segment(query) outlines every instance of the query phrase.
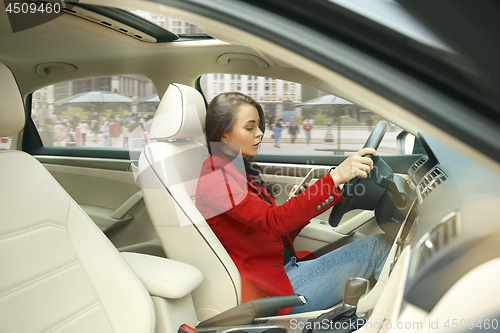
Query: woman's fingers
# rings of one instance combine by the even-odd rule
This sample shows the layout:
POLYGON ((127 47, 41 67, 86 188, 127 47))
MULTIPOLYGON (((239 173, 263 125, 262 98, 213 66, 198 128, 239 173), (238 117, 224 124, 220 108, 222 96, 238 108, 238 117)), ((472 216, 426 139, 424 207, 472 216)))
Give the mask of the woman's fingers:
POLYGON ((364 164, 360 164, 359 167, 360 170, 366 173, 369 173, 371 169, 370 165, 364 164))
POLYGON ((371 148, 362 148, 362 149, 355 153, 356 154, 360 154, 358 155, 363 156, 369 154, 376 156, 377 156, 377 151, 375 149, 371 148))
POLYGON ((358 172, 358 176, 362 177, 363 178, 367 178, 369 171, 369 169, 363 168, 364 167, 360 168, 358 172))
POLYGON ((365 165, 369 165, 368 166, 371 170, 373 167, 373 160, 371 158, 367 157, 360 157, 359 162, 365 165))
POLYGON ((300 186, 300 190, 298 193, 295 193, 295 192, 299 187, 298 185, 294 185, 292 188, 291 192, 289 194, 289 199, 290 199, 298 195, 304 191, 306 191, 305 190, 307 186, 300 186))
POLYGON ((370 154, 376 156, 377 156, 376 150, 372 148, 364 148, 352 154, 344 161, 337 168, 332 171, 332 176, 334 180, 335 184, 339 185, 344 183, 358 176, 363 178, 367 177, 369 172, 373 169, 373 160, 369 157, 364 155, 370 154))

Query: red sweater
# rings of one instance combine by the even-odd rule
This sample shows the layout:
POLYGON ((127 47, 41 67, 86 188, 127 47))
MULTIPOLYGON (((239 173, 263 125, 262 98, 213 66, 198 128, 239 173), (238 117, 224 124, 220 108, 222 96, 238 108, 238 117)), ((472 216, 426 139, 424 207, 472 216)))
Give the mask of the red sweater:
POLYGON ((117 123, 111 123, 109 127, 110 136, 113 137, 118 137, 120 136, 122 132, 121 125, 117 123))
MULTIPOLYGON (((236 265, 242 277, 242 301, 271 296, 289 295, 294 293, 283 265, 284 246, 281 238, 293 248, 293 240, 309 220, 343 199, 329 174, 323 177, 307 188, 305 192, 278 207, 266 190, 254 181, 250 183, 224 155, 219 153, 207 159, 203 164, 200 178, 197 186, 196 205, 236 265), (335 199, 318 211, 318 206, 331 196, 335 199), (272 204, 264 201, 261 191, 269 198, 272 204)), ((283 309, 278 314, 287 314, 292 309, 283 309)), ((300 258, 310 253, 300 252, 296 254, 300 258)))

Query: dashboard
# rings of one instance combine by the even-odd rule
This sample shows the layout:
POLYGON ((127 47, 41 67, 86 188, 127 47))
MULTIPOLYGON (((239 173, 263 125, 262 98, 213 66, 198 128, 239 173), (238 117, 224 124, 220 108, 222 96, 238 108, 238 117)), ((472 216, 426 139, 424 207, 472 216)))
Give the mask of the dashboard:
POLYGON ((408 186, 416 191, 416 196, 407 214, 397 241, 397 247, 394 265, 405 247, 410 246, 412 251, 404 289, 403 303, 413 305, 429 313, 458 280, 474 268, 498 256, 500 247, 492 242, 491 238, 500 232, 497 214, 500 195, 500 178, 475 162, 428 136, 420 134, 419 139, 425 152, 408 170, 408 186))

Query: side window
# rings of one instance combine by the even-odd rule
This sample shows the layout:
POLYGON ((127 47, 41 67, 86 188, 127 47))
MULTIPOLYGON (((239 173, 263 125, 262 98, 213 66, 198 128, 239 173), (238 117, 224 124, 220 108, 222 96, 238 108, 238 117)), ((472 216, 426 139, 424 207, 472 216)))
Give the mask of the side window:
POLYGON ((34 91, 32 99, 32 118, 38 130, 44 146, 69 146, 82 148, 89 147, 101 147, 124 148, 129 147, 128 137, 131 132, 140 125, 146 134, 149 130, 153 117, 159 103, 159 99, 153 84, 148 78, 138 75, 103 77, 59 83, 34 91))
POLYGON ((0 149, 9 149, 11 144, 11 137, 0 137, 0 149))
MULTIPOLYGON (((362 148, 372 129, 382 118, 375 114, 341 98, 326 93, 314 88, 293 82, 271 78, 252 76, 239 76, 227 74, 208 74, 201 77, 201 85, 208 102, 221 92, 236 91, 249 95, 262 105, 266 119, 266 130, 260 152, 268 153, 305 154, 328 155, 347 155, 362 148)), ((378 150, 381 155, 397 155, 396 136, 402 129, 389 122, 389 128, 378 150)))

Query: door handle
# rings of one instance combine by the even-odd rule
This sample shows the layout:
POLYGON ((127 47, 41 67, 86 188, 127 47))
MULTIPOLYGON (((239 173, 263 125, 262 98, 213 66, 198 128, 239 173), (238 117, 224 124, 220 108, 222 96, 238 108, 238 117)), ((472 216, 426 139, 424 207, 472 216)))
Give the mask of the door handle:
POLYGON ((138 206, 138 205, 143 199, 142 189, 133 195, 125 202, 118 208, 115 211, 110 217, 117 220, 124 220, 129 213, 138 206))

